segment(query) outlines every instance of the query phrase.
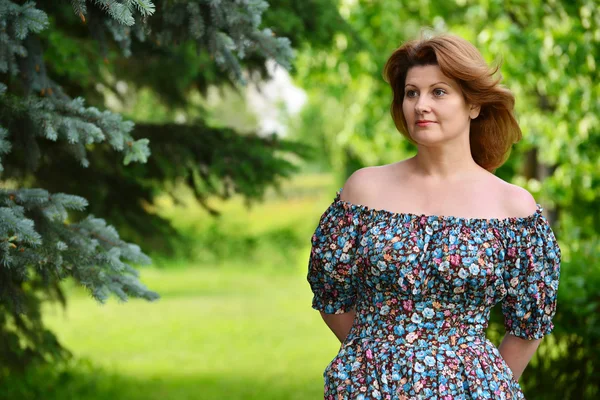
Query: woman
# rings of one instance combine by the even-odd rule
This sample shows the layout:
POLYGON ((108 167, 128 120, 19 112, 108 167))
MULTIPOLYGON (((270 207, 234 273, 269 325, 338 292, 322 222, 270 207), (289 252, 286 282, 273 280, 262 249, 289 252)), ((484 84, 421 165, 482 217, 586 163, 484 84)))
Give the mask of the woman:
POLYGON ((393 92, 391 113, 399 131, 418 147, 416 156, 388 165, 360 169, 350 176, 322 216, 314 233, 307 277, 314 295, 312 304, 342 343, 338 353, 325 369, 325 399, 525 399, 518 381, 544 335, 552 332, 561 260, 560 249, 541 207, 528 191, 497 178, 493 173, 506 159, 512 144, 521 139, 521 132, 513 114, 514 97, 494 75, 474 45, 456 36, 442 35, 428 39, 408 42, 391 54, 383 73, 393 92), (507 332, 498 348, 485 337, 490 309, 500 302, 507 332))

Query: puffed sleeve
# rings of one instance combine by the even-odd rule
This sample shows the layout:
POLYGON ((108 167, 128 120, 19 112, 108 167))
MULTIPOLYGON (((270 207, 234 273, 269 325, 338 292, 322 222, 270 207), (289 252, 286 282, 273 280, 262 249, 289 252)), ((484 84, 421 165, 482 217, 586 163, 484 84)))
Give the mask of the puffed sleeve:
POLYGON ((509 226, 503 275, 504 285, 507 290, 506 296, 502 301, 502 310, 506 332, 524 339, 538 339, 550 333, 554 327, 552 320, 556 311, 557 295, 560 273, 561 252, 554 234, 547 219, 541 213, 542 209, 539 204, 537 212, 532 216, 517 220, 509 226))
POLYGON ((312 245, 309 260, 307 279, 313 294, 312 308, 328 314, 339 314, 351 311, 356 302, 356 293, 354 281, 357 269, 357 261, 356 249, 359 243, 359 212, 348 203, 340 201, 338 196, 334 201, 325 211, 322 215, 311 239, 312 245))

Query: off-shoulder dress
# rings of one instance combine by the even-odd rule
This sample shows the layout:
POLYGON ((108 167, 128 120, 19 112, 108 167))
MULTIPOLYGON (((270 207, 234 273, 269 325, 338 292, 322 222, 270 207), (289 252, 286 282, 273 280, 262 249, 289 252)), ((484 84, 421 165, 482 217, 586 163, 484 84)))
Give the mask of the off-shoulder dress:
POLYGON ((356 309, 356 318, 339 351, 324 370, 324 399, 423 399, 440 400, 473 399, 524 399, 522 389, 496 347, 485 335, 491 308, 500 301, 506 332, 524 339, 540 338, 552 332, 560 270, 561 250, 540 204, 531 216, 490 219, 403 213, 377 209, 341 200, 341 187, 333 201, 322 215, 312 237, 307 279, 313 294, 312 308, 328 314, 338 314, 356 309))

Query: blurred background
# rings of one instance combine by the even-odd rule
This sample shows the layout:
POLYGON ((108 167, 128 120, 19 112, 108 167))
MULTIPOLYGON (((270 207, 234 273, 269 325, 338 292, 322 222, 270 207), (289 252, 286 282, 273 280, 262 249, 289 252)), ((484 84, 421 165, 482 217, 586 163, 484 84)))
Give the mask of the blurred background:
MULTIPOLYGON (((415 149, 397 132, 389 113, 391 91, 381 77, 384 63, 395 48, 421 34, 423 28, 460 35, 477 46, 490 64, 501 63, 502 82, 513 91, 523 137, 496 175, 529 190, 546 211, 563 253, 555 331, 545 339, 520 380, 527 399, 594 399, 600 396, 600 240, 600 79, 600 8, 595 0, 546 1, 454 0, 273 0, 115 1, 0 1, 0 257, 0 399, 322 399, 324 369, 338 351, 339 342, 310 305, 312 296, 306 278, 311 236, 320 217, 348 176, 360 167, 394 162, 414 155, 415 149)), ((503 335, 502 318, 497 306, 487 335, 497 345, 503 335)))

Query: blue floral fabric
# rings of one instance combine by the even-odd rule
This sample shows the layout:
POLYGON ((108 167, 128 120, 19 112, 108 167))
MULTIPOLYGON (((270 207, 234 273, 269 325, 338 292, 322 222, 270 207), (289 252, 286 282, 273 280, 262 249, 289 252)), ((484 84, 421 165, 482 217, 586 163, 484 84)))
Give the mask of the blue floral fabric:
POLYGON ((541 206, 530 216, 493 219, 424 215, 379 210, 341 200, 339 189, 334 200, 322 215, 312 238, 307 279, 313 293, 312 307, 328 314, 338 314, 356 310, 356 318, 338 353, 324 370, 324 399, 426 399, 439 400, 466 399, 524 399, 522 389, 496 347, 485 336, 491 308, 499 302, 505 318, 506 332, 524 339, 537 339, 552 332, 560 270, 561 251, 541 206))

